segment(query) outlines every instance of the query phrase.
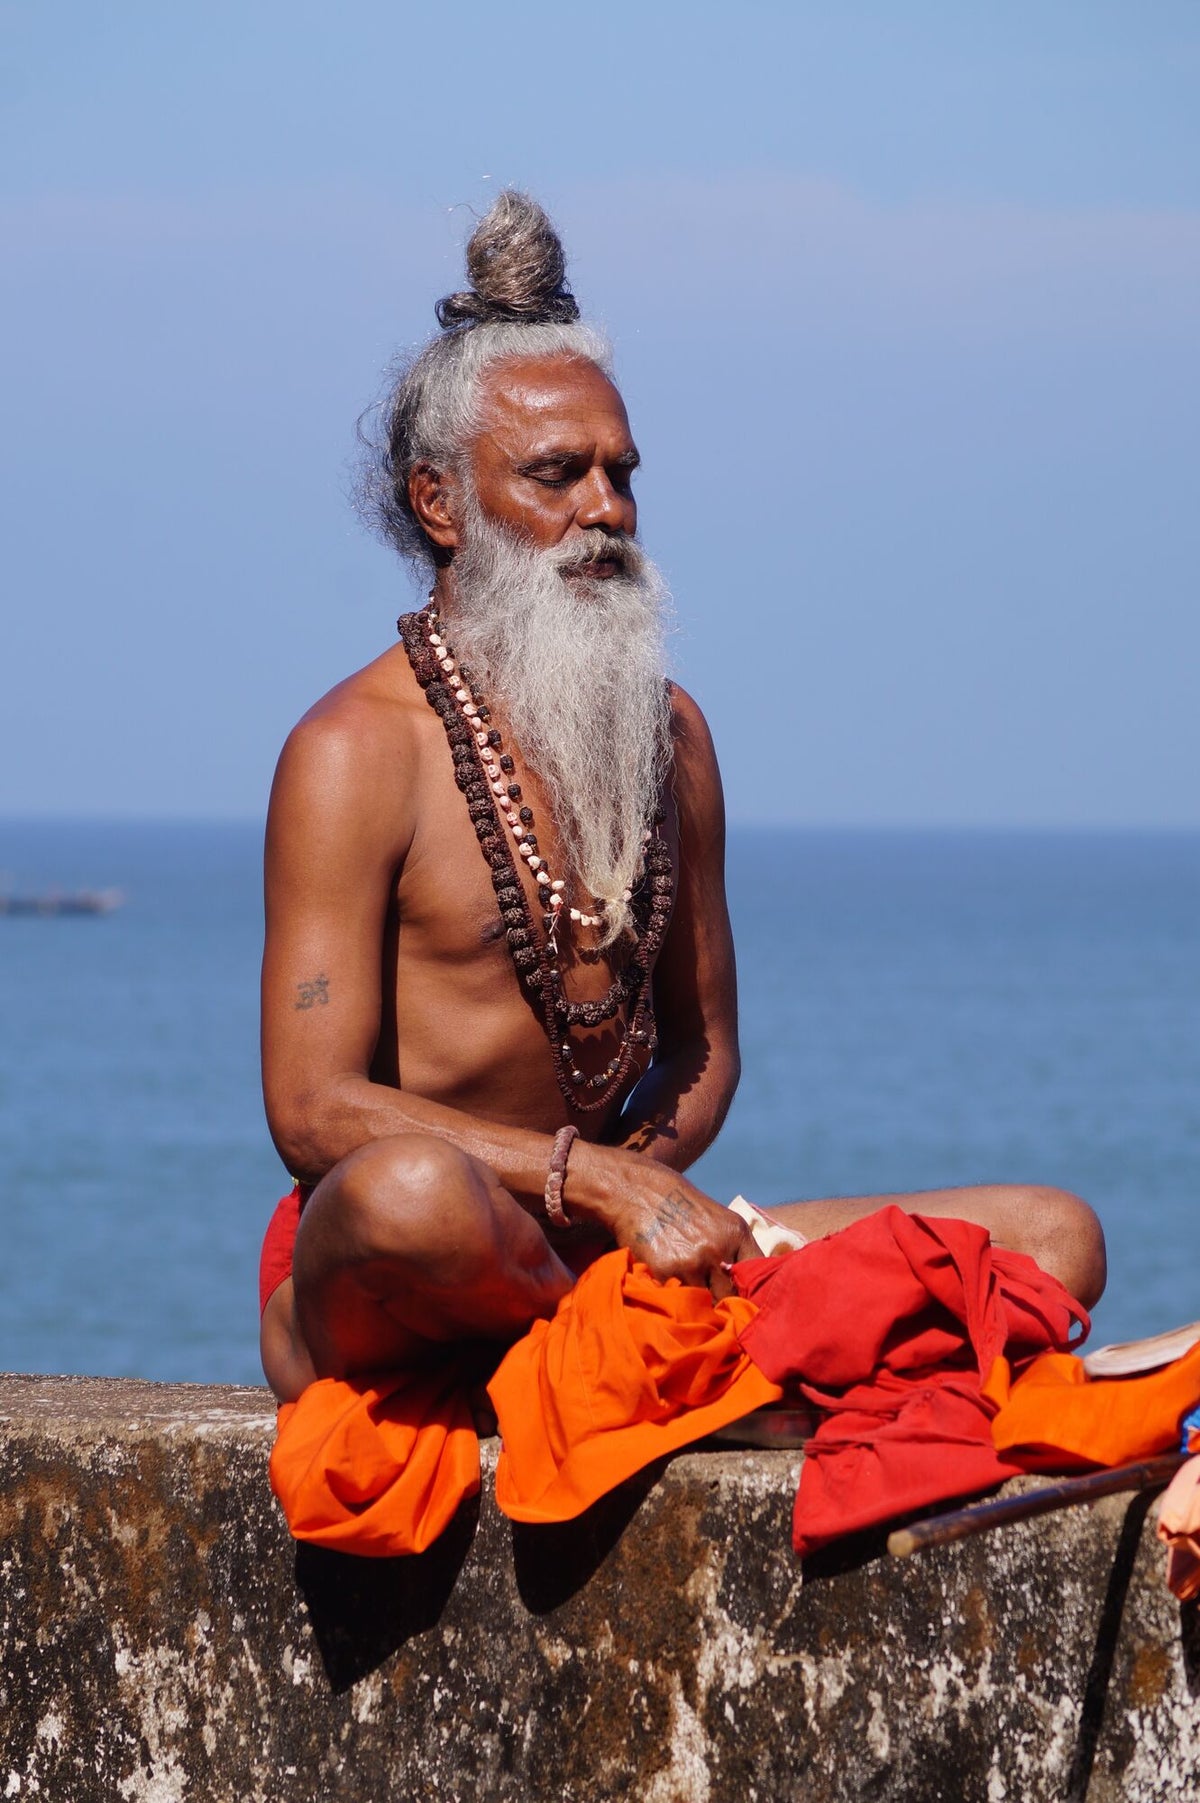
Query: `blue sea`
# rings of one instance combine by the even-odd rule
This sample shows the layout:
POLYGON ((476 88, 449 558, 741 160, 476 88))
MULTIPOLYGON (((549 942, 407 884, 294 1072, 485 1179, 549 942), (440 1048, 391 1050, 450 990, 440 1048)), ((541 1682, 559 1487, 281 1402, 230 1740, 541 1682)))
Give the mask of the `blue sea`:
MULTIPOLYGON (((739 956, 744 1078, 724 1133, 693 1175, 722 1200, 739 1191, 764 1204, 801 1196, 874 1193, 1003 1180, 1056 1184, 1086 1195, 1102 1216, 1110 1246, 1110 1291, 1096 1312, 1093 1342, 1132 1337, 1200 1316, 1200 1285, 1193 1239, 1200 1189, 1200 835, 754 830, 731 834, 730 891, 739 956)), ((257 968, 260 946, 259 830, 251 825, 27 822, 0 825, 0 882, 10 890, 115 886, 127 903, 105 918, 0 918, 0 968, 6 1020, 0 1054, 3 1256, 0 1260, 0 1369, 256 1383, 256 1261, 265 1220, 286 1183, 262 1119, 257 1064, 257 968)))

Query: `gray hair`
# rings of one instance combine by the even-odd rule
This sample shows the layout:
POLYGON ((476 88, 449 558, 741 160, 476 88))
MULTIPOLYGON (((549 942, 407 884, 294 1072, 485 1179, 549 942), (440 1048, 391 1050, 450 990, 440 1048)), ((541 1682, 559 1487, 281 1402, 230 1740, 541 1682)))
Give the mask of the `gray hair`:
POLYGON ((424 576, 442 556, 427 537, 410 505, 407 482, 415 466, 424 461, 441 470, 455 470, 478 427, 479 384, 484 371, 502 361, 556 356, 585 360, 612 375, 611 349, 603 335, 579 320, 579 308, 567 285, 563 246, 545 211, 527 195, 505 189, 476 228, 467 244, 466 261, 470 288, 440 300, 435 311, 442 331, 417 351, 401 356, 388 372, 386 396, 359 423, 365 454, 356 496, 359 513, 424 576))

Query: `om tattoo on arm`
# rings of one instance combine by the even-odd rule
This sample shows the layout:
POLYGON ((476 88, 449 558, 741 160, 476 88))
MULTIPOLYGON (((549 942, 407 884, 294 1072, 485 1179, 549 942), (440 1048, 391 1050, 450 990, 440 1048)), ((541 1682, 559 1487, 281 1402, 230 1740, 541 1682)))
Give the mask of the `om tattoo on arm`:
POLYGON ((329 979, 322 972, 315 976, 296 985, 297 998, 293 1006, 298 1010, 309 1010, 315 1005, 327 1005, 329 1001, 329 979))

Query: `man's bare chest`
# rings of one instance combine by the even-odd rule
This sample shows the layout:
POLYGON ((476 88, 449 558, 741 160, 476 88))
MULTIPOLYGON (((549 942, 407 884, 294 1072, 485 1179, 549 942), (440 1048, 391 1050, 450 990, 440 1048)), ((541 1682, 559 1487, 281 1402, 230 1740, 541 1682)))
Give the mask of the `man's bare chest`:
MULTIPOLYGON (((419 736, 418 777, 411 842, 395 877, 393 907, 401 944, 407 938, 407 958, 451 968, 461 981, 511 982, 518 971, 524 979, 520 987, 535 995, 537 961, 550 936, 553 897, 573 901, 570 866, 548 800, 535 774, 519 766, 512 772, 514 795, 490 796, 485 809, 470 808, 438 719, 428 715, 419 736), (518 855, 521 835, 532 842, 536 855, 531 859, 518 855), (503 843, 509 854, 498 868, 493 846, 503 843), (530 948, 523 959, 513 956, 522 946, 530 948)), ((588 999, 603 994, 629 962, 630 944, 597 951, 593 934, 571 922, 569 906, 561 906, 550 950, 573 993, 588 999)))

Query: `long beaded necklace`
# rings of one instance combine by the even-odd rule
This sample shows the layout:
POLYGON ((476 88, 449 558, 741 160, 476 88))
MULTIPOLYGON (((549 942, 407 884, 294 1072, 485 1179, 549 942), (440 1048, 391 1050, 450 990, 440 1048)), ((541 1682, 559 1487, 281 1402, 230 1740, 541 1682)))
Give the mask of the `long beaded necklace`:
POLYGON ((620 1088, 638 1046, 654 1051, 657 1041, 650 995, 652 973, 671 913, 675 877, 669 848, 655 830, 647 831, 643 872, 626 895, 634 917, 636 945, 627 963, 601 999, 574 1002, 566 996, 559 966, 557 936, 564 911, 577 926, 599 926, 602 912, 568 908, 565 881, 552 877, 538 849, 532 811, 524 802, 512 758, 467 670, 458 664, 444 638, 436 611, 431 608, 399 618, 397 628, 418 682, 447 732, 455 774, 490 874, 514 967, 536 997, 558 1086, 571 1109, 585 1114, 607 1107, 620 1088), (571 1027, 594 1027, 615 1018, 625 1003, 631 1003, 619 1050, 601 1072, 589 1077, 576 1061, 570 1038, 571 1027), (535 878, 543 905, 543 936, 536 933, 522 885, 509 853, 509 834, 535 878))

